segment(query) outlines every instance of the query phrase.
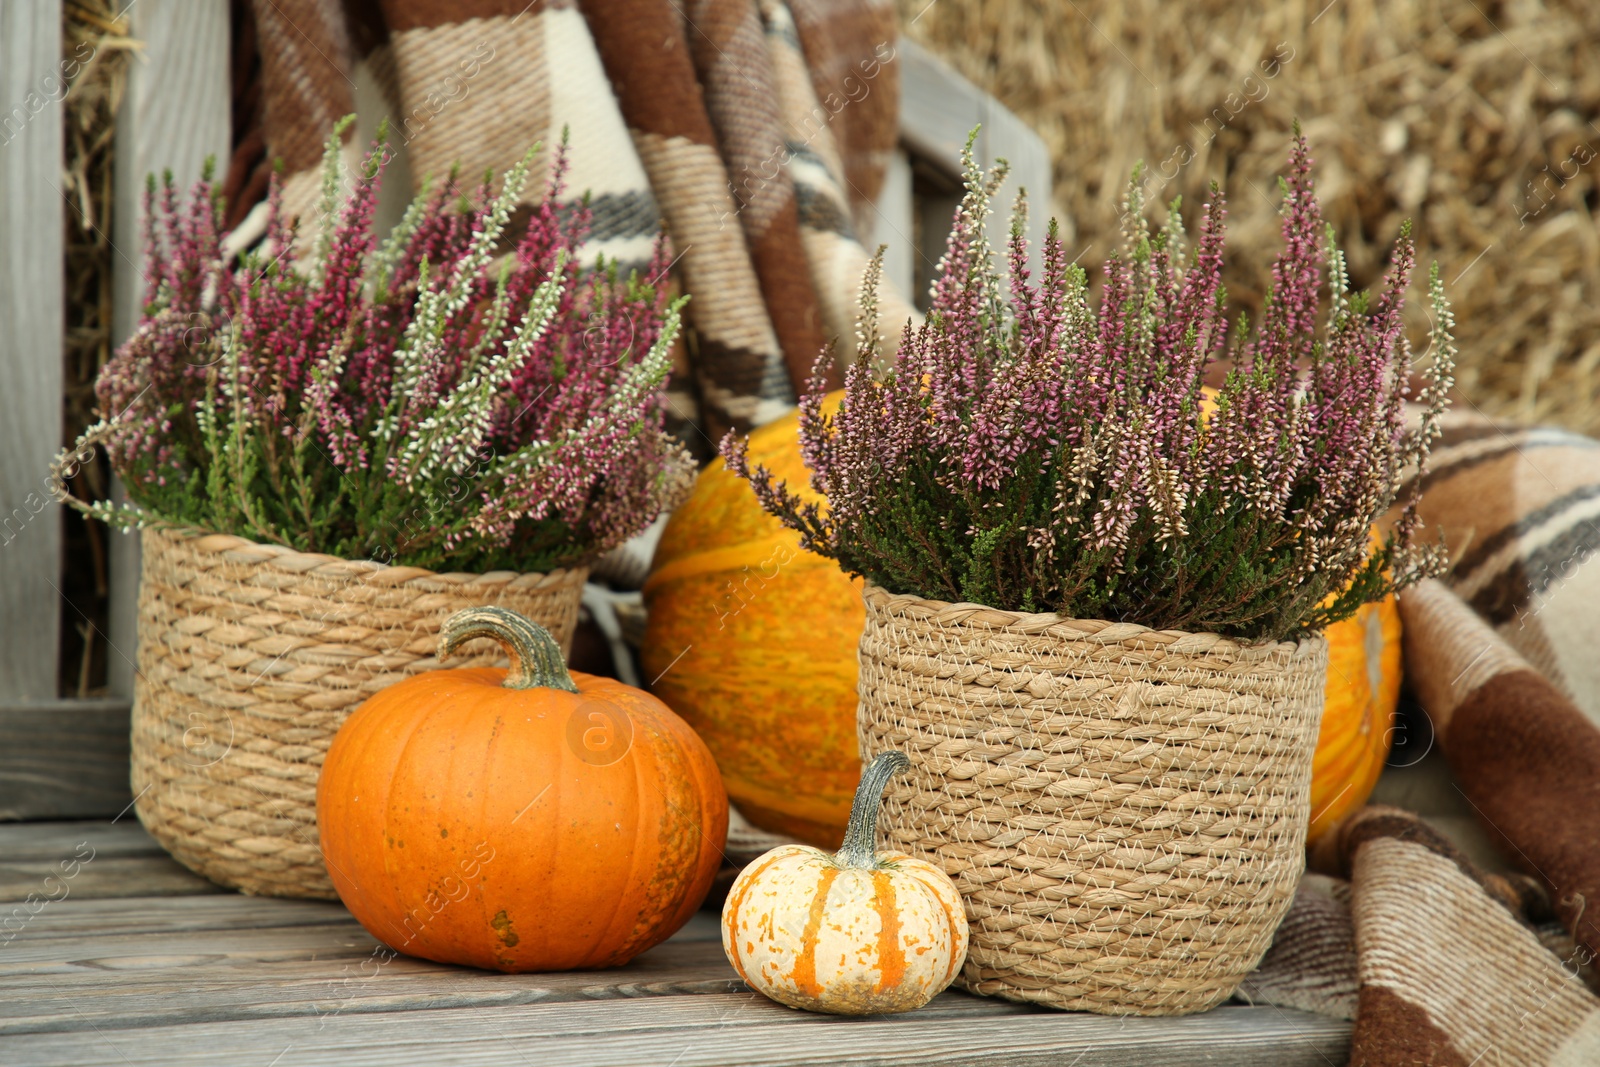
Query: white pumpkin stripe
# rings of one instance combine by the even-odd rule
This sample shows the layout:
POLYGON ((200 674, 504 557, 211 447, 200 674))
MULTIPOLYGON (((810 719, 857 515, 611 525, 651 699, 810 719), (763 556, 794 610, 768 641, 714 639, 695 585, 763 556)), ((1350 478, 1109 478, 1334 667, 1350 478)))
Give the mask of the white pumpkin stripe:
POLYGON ((914 877, 930 894, 942 909, 947 926, 956 935, 949 963, 941 988, 949 985, 964 962, 968 946, 969 930, 965 917, 964 905, 954 884, 942 870, 929 862, 901 853, 880 853, 881 858, 893 864, 897 869, 914 877))
MULTIPOLYGON (((797 853, 804 855, 816 851, 806 846, 788 845, 771 850, 743 869, 731 887, 724 908, 722 927, 725 952, 742 979, 749 981, 736 925, 737 917, 743 910, 743 904, 768 870, 797 853)), ((754 950, 754 944, 750 942, 750 951, 754 950)))

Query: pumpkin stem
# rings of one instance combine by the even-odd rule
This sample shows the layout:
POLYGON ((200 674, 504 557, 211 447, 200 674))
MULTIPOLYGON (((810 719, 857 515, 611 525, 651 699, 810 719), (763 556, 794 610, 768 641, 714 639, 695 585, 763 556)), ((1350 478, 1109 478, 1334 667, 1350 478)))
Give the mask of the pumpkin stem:
POLYGON ((495 605, 459 610, 444 621, 437 655, 441 659, 448 657, 465 641, 477 637, 490 637, 498 642, 509 656, 510 666, 502 686, 508 689, 553 688, 577 694, 578 690, 566 668, 560 648, 548 630, 515 612, 495 605))
POLYGON ((886 751, 875 757, 864 769, 855 795, 843 845, 834 858, 841 866, 859 868, 872 868, 876 866, 875 839, 876 825, 883 792, 890 778, 908 769, 912 764, 907 756, 897 751, 886 751))

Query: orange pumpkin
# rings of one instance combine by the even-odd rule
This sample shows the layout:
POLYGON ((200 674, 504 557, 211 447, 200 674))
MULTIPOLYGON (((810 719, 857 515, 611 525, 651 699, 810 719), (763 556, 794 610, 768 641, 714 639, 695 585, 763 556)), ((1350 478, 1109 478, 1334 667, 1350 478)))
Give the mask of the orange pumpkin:
MULTIPOLYGON (((748 487, 718 460, 702 473, 689 500, 672 515, 644 590, 650 611, 642 655, 647 677, 660 676, 653 689, 699 731, 718 759, 730 797, 753 824, 831 848, 840 845, 859 772, 856 735, 857 645, 864 618, 857 581, 842 574, 832 562, 799 549, 798 536, 760 509, 748 487)), ((1366 801, 1384 764, 1400 683, 1400 617, 1392 596, 1327 629, 1331 664, 1312 784, 1312 838, 1366 801)), ((757 429, 750 437, 750 456, 808 498, 818 500, 799 452, 797 414, 757 429)), ((836 407, 842 392, 827 398, 836 407)), ((1210 389, 1202 406, 1212 407, 1210 389)))
MULTIPOLYGON (((842 574, 835 563, 800 549, 798 536, 759 508, 748 485, 717 460, 700 475, 689 499, 673 514, 658 546, 644 593, 650 611, 640 659, 653 691, 694 726, 715 756, 730 797, 754 824, 832 849, 840 844, 859 776, 855 719, 858 639, 865 620, 859 582, 842 574)), ((815 500, 798 447, 798 415, 792 414, 755 431, 749 438, 750 463, 765 465, 797 491, 815 500)))
POLYGON ((1309 843, 1366 802, 1381 773, 1390 748, 1393 719, 1398 703, 1401 680, 1401 621, 1396 599, 1392 594, 1383 600, 1362 606, 1355 616, 1327 628, 1325 634, 1330 648, 1324 710, 1313 762, 1309 843))
POLYGON ((511 972, 617 967, 668 937, 698 909, 718 868, 727 825, 727 803, 713 758, 691 729, 656 698, 613 680, 566 672, 558 645, 543 628, 506 609, 488 607, 458 612, 442 627, 441 660, 467 639, 484 636, 500 641, 510 657, 510 669, 439 670, 409 678, 370 697, 344 724, 326 755, 317 795, 321 846, 339 896, 372 936, 411 956, 511 972))

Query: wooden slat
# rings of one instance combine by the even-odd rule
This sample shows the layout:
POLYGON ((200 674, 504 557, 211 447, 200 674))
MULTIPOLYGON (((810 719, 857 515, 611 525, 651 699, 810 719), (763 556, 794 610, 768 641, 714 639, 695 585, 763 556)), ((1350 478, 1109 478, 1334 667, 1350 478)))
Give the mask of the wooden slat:
MULTIPOLYGON (((997 194, 989 235, 991 245, 1002 251, 1009 231, 1007 222, 1017 188, 1027 188, 1030 206, 1027 234, 1030 244, 1029 265, 1036 279, 1042 263, 1041 248, 1051 210, 1051 160, 1043 140, 1001 104, 975 87, 945 62, 904 35, 896 44, 901 63, 902 91, 900 139, 912 154, 935 164, 947 174, 958 179, 961 173, 961 152, 974 125, 981 127, 975 150, 976 160, 987 168, 1003 157, 1010 166, 1010 176, 997 194)), ((924 243, 941 248, 951 220, 947 213, 939 220, 937 229, 924 243)))
POLYGON ((260 936, 198 952, 192 941, 145 946, 147 955, 132 955, 123 943, 101 952, 94 946, 77 946, 78 958, 44 965, 0 953, 0 987, 4 987, 5 1012, 0 1017, 0 1035, 81 1030, 88 1024, 103 1029, 166 1027, 206 1022, 315 1016, 327 1012, 330 1002, 347 1014, 700 995, 745 990, 715 942, 670 941, 621 969, 522 976, 488 973, 390 955, 358 931, 341 943, 330 942, 325 931, 275 930, 277 945, 260 936), (64 990, 72 994, 70 1007, 61 1001, 64 990))
MULTIPOLYGON (((1186 1019, 1117 1019, 1064 1013, 950 992, 920 1011, 892 1018, 845 1019, 792 1012, 746 990, 722 955, 717 917, 698 913, 680 934, 621 969, 541 975, 501 975, 384 954, 340 904, 224 895, 188 899, 64 900, 48 903, 0 940, 0 1061, 8 1065, 276 1063, 280 1065, 427 1064, 675 1064, 928 1064, 1141 1064, 1314 1065, 1345 1062, 1349 1024, 1277 1008, 1229 1006, 1186 1019)), ((139 860, 148 840, 130 826, 64 823, 0 827, 0 853, 26 863, 94 846, 94 863, 139 860)))
POLYGON ((916 304, 918 295, 914 292, 915 261, 918 251, 915 241, 917 229, 913 221, 912 175, 910 163, 903 148, 896 148, 889 158, 882 191, 868 216, 873 228, 866 241, 868 252, 874 252, 879 245, 888 245, 884 259, 884 276, 909 303, 916 304))
POLYGON ((320 1015, 331 1001, 351 1013, 718 993, 745 989, 723 955, 716 917, 699 912, 671 940, 625 967, 608 971, 516 976, 480 972, 386 953, 339 904, 226 896, 205 901, 203 910, 184 900, 154 899, 132 902, 138 911, 119 928, 106 922, 118 912, 105 902, 58 901, 44 905, 35 916, 13 912, 23 927, 0 955, 0 995, 6 1004, 0 1034, 174 1025, 211 1021, 320 1015), (71 989, 70 1006, 60 995, 71 989))
MULTIPOLYGON (((0 827, 0 902, 75 901, 148 896, 179 896, 220 893, 221 889, 178 864, 159 847, 129 810, 117 821, 23 823, 0 827)), ((0 917, 16 910, 0 906, 0 917)), ((33 914, 29 927, 38 920, 33 914)))
MULTIPOLYGON (((300 900, 247 896, 231 892, 203 899, 172 900, 162 896, 128 899, 71 897, 71 908, 41 913, 18 938, 18 942, 93 937, 109 934, 130 937, 138 935, 166 936, 174 933, 210 930, 229 931, 344 924, 354 928, 356 922, 342 904, 332 901, 300 900)), ((673 938, 678 941, 720 941, 720 928, 714 915, 697 912, 673 938)), ((61 824, 31 824, 37 827, 61 824)))
POLYGON ((5 1052, 12 1067, 41 1067, 68 1062, 81 1065, 293 1064, 297 1067, 364 1065, 496 1065, 522 1062, 550 1067, 602 1064, 689 1067, 757 1063, 773 1066, 824 1064, 1014 1067, 1091 1063, 1104 1067, 1170 1067, 1225 1063, 1237 1067, 1321 1067, 1346 1060, 1348 1027, 1334 1020, 1270 1008, 1225 1007, 1203 1015, 1176 1019, 1117 1019, 1088 1015, 1043 1012, 986 1017, 942 1017, 927 1010, 894 1017, 852 1019, 793 1012, 754 994, 724 994, 624 1003, 573 1003, 359 1015, 333 1011, 320 1017, 277 1020, 270 1027, 248 1022, 15 1036, 6 1039, 5 1052))
POLYGON ((948 173, 959 177, 961 171, 961 152, 972 128, 984 122, 988 109, 984 94, 947 64, 910 38, 902 36, 896 46, 901 65, 901 103, 900 138, 917 154, 936 162, 948 173))
MULTIPOLYGON (((147 175, 170 170, 182 188, 198 179, 207 156, 217 157, 220 175, 226 166, 230 144, 229 0, 140 0, 129 6, 132 36, 144 43, 130 70, 128 85, 117 121, 114 214, 116 260, 114 278, 113 341, 118 344, 132 334, 144 297, 141 203, 147 175)), ((112 693, 130 699, 133 693, 136 595, 139 569, 137 534, 113 537, 110 555, 111 594, 108 675, 112 693)))
MULTIPOLYGON (((58 862, 34 861, 19 863, 0 862, 0 902, 22 902, 41 899, 104 898, 140 897, 157 895, 171 897, 215 894, 225 891, 164 855, 156 856, 96 858, 93 862, 78 869, 77 875, 63 884, 62 869, 58 862)), ((0 916, 12 910, 0 903, 0 916)))
POLYGON ((66 203, 60 190, 63 139, 60 0, 0 0, 0 384, 0 618, 0 702, 53 700, 57 692, 57 647, 62 599, 59 592, 61 520, 47 490, 48 468, 62 437, 63 226, 66 203))
POLYGON ((14 946, 32 941, 80 937, 158 935, 208 930, 265 929, 353 923, 349 912, 338 902, 286 900, 227 893, 221 895, 176 901, 168 897, 83 899, 80 895, 71 897, 71 908, 47 909, 37 914, 13 941, 14 946))
MULTIPOLYGON (((137 932, 80 922, 76 911, 62 919, 76 932, 71 936, 35 934, 35 923, 13 941, 0 962, 0 974, 12 979, 23 973, 69 972, 87 957, 108 962, 107 970, 122 969, 115 959, 143 960, 155 952, 208 958, 203 967, 229 973, 238 961, 359 960, 375 953, 389 955, 338 902, 305 902, 329 909, 327 914, 285 923, 262 915, 250 916, 247 896, 228 894, 211 898, 226 905, 218 914, 220 921, 203 925, 185 925, 180 917, 196 902, 168 897, 131 898, 131 903, 150 906, 161 900, 176 923, 163 923, 150 913, 151 927, 137 932), (247 926, 243 923, 266 919, 262 926, 247 926)), ((721 959, 722 950, 716 917, 704 912, 670 938, 668 944, 685 948, 684 960, 721 959)), ((453 966, 410 959, 419 967, 457 971, 453 966)), ((155 972, 149 980, 159 982, 167 979, 155 972)), ((65 900, 52 907, 66 910, 65 900)), ((610 975, 622 972, 592 972, 610 975)))
MULTIPOLYGON (((129 707, 125 700, 64 700, 34 705, 0 704, 0 820, 108 818, 115 816, 133 800, 129 787, 129 707)), ((6 627, 6 640, 23 627, 6 627)), ((0 574, 7 568, 0 555, 0 574)), ((0 849, 0 862, 7 854, 0 849)))
POLYGON ((73 854, 81 844, 87 844, 97 857, 139 857, 164 854, 158 844, 129 811, 114 823, 102 820, 35 822, 0 826, 0 862, 33 861, 55 861, 73 854))

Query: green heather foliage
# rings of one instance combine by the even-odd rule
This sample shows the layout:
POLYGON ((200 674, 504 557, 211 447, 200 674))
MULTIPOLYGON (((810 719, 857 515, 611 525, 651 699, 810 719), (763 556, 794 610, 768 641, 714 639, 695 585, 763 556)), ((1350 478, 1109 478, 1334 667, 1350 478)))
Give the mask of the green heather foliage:
POLYGON ((1430 286, 1434 318, 1429 365, 1416 398, 1408 388, 1412 354, 1400 317, 1414 259, 1409 231, 1401 233, 1381 298, 1347 292, 1345 265, 1313 197, 1308 148, 1297 132, 1283 191, 1284 239, 1260 323, 1252 331, 1242 314, 1229 330, 1222 284, 1224 199, 1214 187, 1191 252, 1175 202, 1163 229, 1152 234, 1144 219, 1136 175, 1130 188, 1124 249, 1106 263, 1099 309, 1090 308, 1086 273, 1070 263, 1052 224, 1039 284, 1029 282, 1020 196, 1009 250, 1009 293, 988 249, 983 226, 1004 170, 984 176, 967 153, 966 193, 941 267, 927 324, 908 332, 886 373, 873 377, 881 349, 875 305, 876 263, 863 301, 861 358, 847 371, 845 400, 835 415, 824 416, 820 376, 801 404, 801 445, 824 506, 806 503, 747 461, 743 440, 731 434, 723 444, 729 468, 749 479, 764 507, 802 535, 804 545, 888 590, 930 598, 1262 640, 1295 639, 1352 615, 1359 606, 1444 568, 1443 547, 1415 545, 1417 489, 1451 381, 1453 320, 1435 269, 1430 286), (1201 404, 1207 368, 1220 358, 1232 364, 1209 416, 1201 404), (1378 547, 1371 545, 1370 530, 1411 480, 1402 515, 1378 547), (1420 400, 1421 421, 1407 423, 1406 400, 1420 400))
MULTIPOLYGON (((666 287, 619 277, 613 265, 580 272, 576 254, 588 228, 588 208, 558 209, 565 145, 525 233, 506 255, 507 227, 528 176, 532 152, 508 172, 499 191, 463 188, 455 175, 420 194, 394 231, 379 245, 372 225, 385 150, 381 137, 341 200, 342 161, 337 131, 326 149, 320 225, 309 262, 296 263, 297 238, 274 180, 266 245, 236 262, 221 251, 221 202, 203 181, 183 211, 169 179, 159 205, 153 181, 147 207, 150 293, 141 326, 102 371, 96 390, 105 418, 77 443, 78 455, 100 442, 127 488, 131 505, 79 505, 89 514, 120 526, 160 523, 228 533, 308 551, 446 570, 546 570, 585 562, 643 529, 687 490, 693 462, 664 428, 666 379, 681 303, 668 304, 666 287)), ((659 242, 651 280, 665 276, 668 252, 659 242)))

